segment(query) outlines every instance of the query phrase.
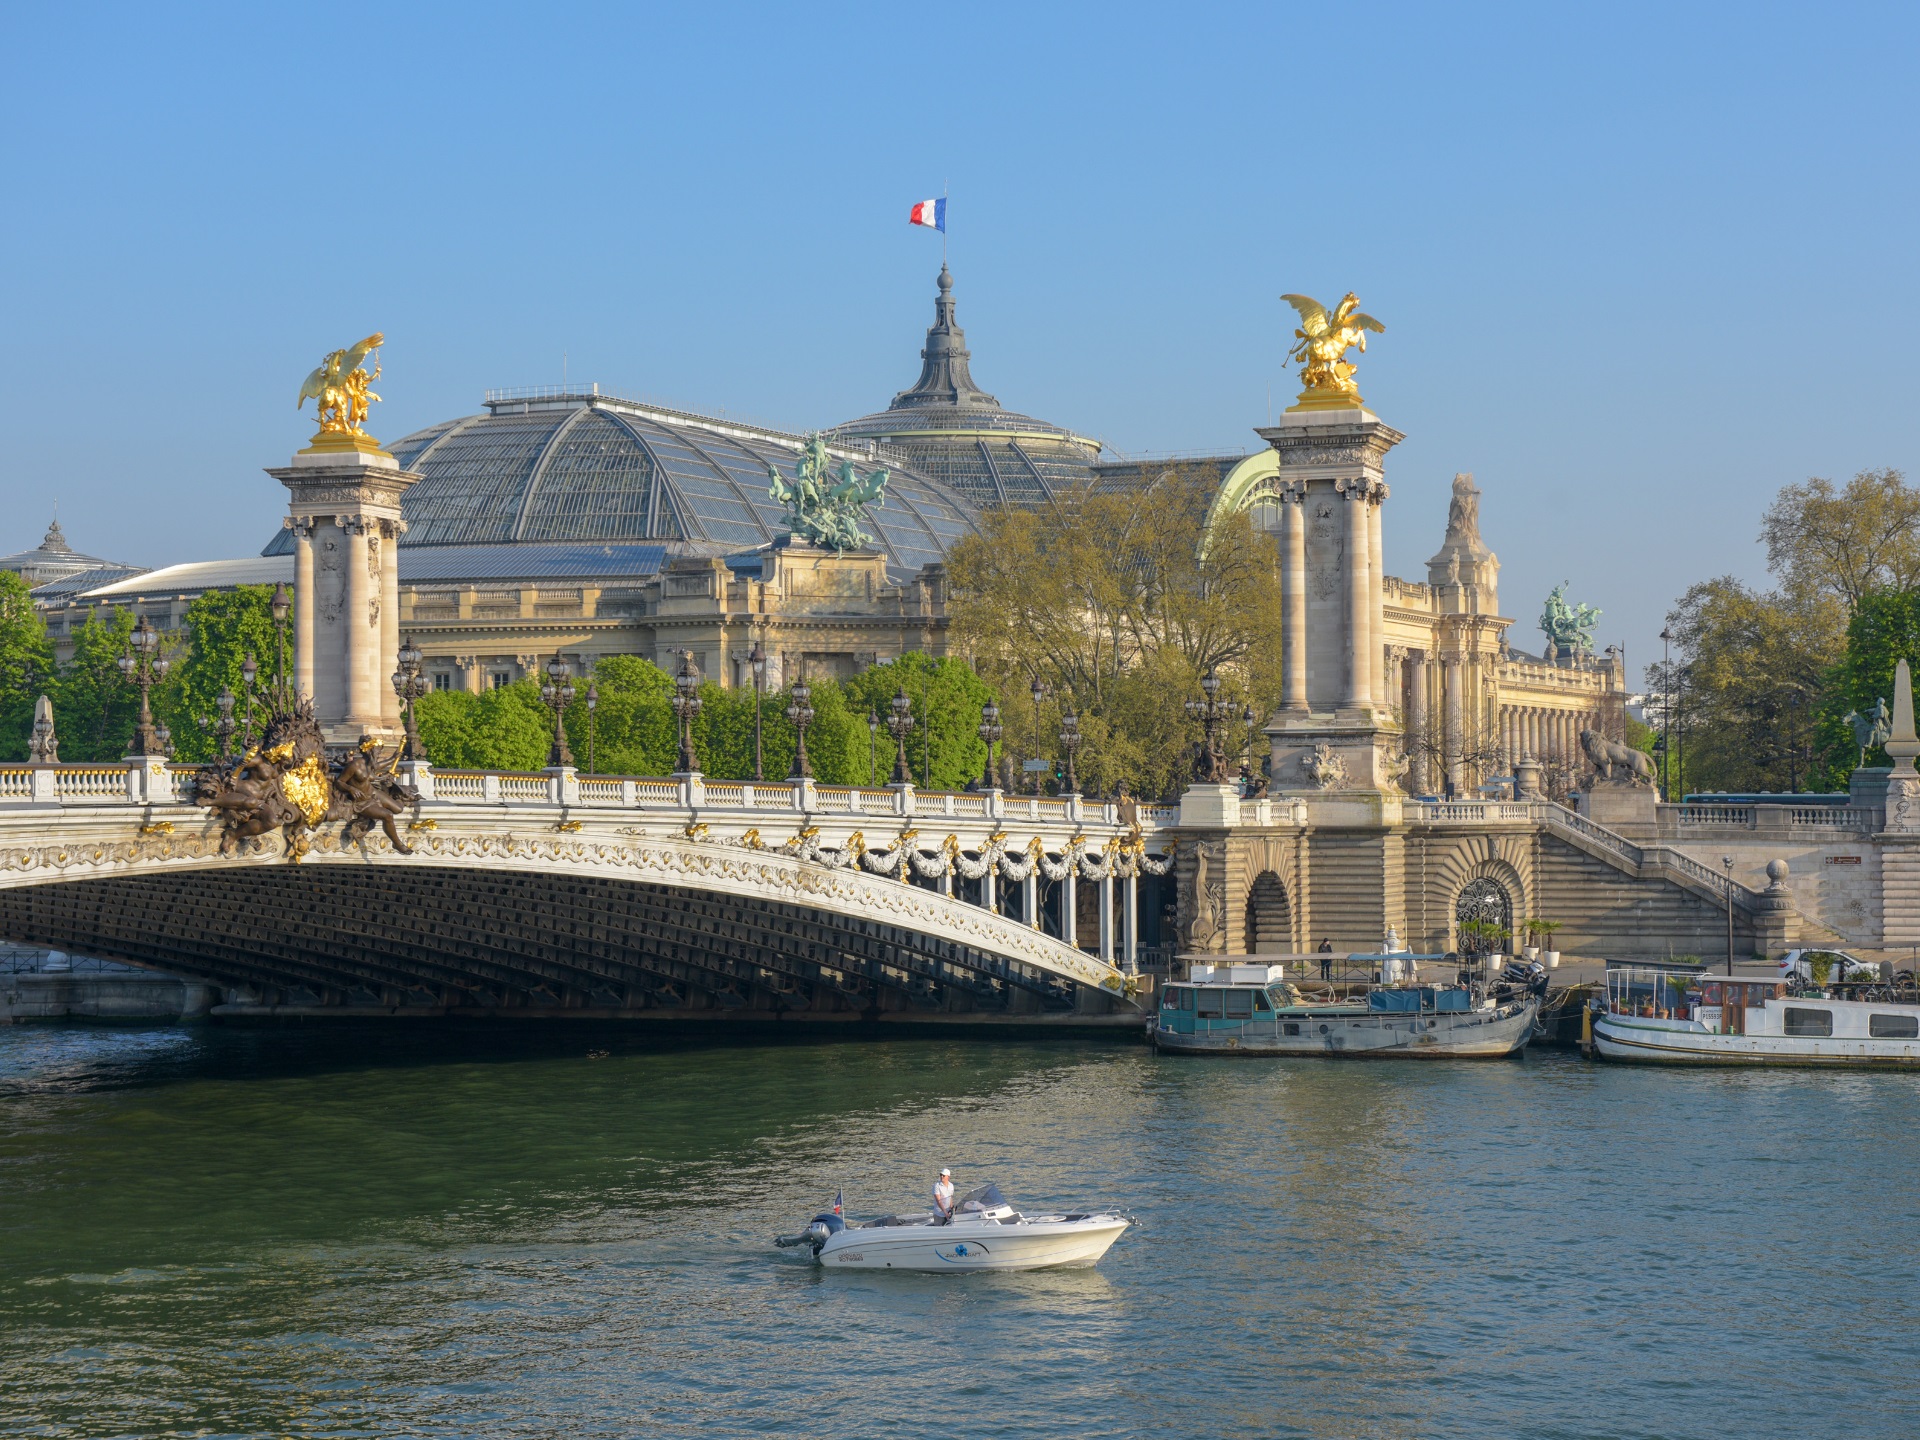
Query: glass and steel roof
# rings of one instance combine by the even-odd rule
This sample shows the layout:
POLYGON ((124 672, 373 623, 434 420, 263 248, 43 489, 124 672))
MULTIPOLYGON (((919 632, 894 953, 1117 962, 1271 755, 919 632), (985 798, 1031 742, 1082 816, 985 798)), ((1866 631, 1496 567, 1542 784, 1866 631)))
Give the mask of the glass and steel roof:
MULTIPOLYGON (((791 479, 804 437, 585 391, 544 390, 489 392, 486 413, 447 421, 412 434, 388 446, 401 466, 424 475, 403 497, 407 528, 402 550, 439 546, 657 543, 673 553, 723 555, 762 546, 785 532, 782 507, 769 497, 769 464, 791 479)), ((897 573, 907 574, 944 559, 948 547, 975 528, 973 509, 960 494, 891 456, 877 460, 864 442, 835 450, 863 475, 884 464, 891 472, 882 503, 867 508, 864 525, 897 573)), ((286 553, 292 544, 284 533, 262 553, 286 553)))

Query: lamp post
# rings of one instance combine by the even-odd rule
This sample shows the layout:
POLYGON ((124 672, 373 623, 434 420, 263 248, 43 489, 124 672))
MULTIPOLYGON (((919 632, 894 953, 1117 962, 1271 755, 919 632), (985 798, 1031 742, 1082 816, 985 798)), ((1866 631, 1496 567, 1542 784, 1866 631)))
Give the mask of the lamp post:
POLYGON ((277 584, 271 599, 270 606, 276 637, 277 653, 274 698, 275 705, 291 712, 291 698, 286 673, 286 641, 285 628, 292 597, 285 584, 277 584))
POLYGON ((589 774, 595 774, 595 742, 597 734, 597 719, 596 714, 599 697, 596 682, 590 677, 589 685, 585 697, 589 718, 589 774))
POLYGON ((1244 707, 1241 718, 1246 730, 1246 741, 1242 772, 1244 793, 1250 793, 1254 787, 1253 751, 1255 728, 1257 721, 1256 714, 1250 704, 1244 707))
POLYGON ((763 780, 763 722, 762 717, 765 679, 767 667, 767 657, 758 637, 756 637, 749 658, 755 694, 754 761, 754 779, 757 783, 763 780))
POLYGON ((1216 671, 1211 668, 1201 682, 1204 700, 1186 702, 1187 713, 1202 722, 1204 738, 1196 768, 1197 779, 1209 783, 1223 783, 1225 761, 1218 744, 1218 731, 1221 724, 1232 712, 1232 704, 1217 699, 1221 683, 1216 671))
POLYGON ((249 651, 245 654, 242 666, 243 692, 245 698, 243 744, 250 748, 253 741, 253 713, 256 696, 256 679, 258 667, 253 653, 249 651))
POLYGON ((906 739, 916 723, 911 712, 912 703, 901 686, 890 704, 890 714, 885 721, 897 744, 897 757, 890 785, 909 785, 914 782, 907 760, 906 739))
POLYGON ((547 679, 540 692, 542 699, 554 713, 554 740, 549 754, 548 768, 570 768, 575 764, 567 742, 564 725, 564 714, 574 697, 575 691, 570 679, 571 667, 557 655, 545 667, 547 679))
POLYGON ((680 669, 675 678, 675 693, 671 702, 679 727, 679 768, 681 773, 690 774, 698 770, 698 761, 694 751, 691 728, 693 720, 700 714, 703 705, 698 693, 699 677, 693 665, 692 652, 683 649, 677 652, 681 658, 680 669))
POLYGON ((1663 697, 1662 711, 1661 762, 1663 799, 1672 804, 1674 799, 1671 779, 1669 749, 1670 745, 1671 699, 1670 629, 1664 628, 1659 634, 1663 647, 1662 679, 1663 697))
POLYGON ((232 759, 231 743, 232 737, 238 727, 232 718, 236 699, 230 689, 224 685, 215 700, 219 718, 212 728, 218 747, 218 760, 224 764, 232 759))
POLYGON ((164 726, 155 727, 150 704, 150 690, 153 685, 164 679, 171 664, 160 652, 162 636, 152 628, 149 618, 143 614, 128 638, 128 650, 117 662, 124 677, 138 688, 140 693, 140 713, 128 755, 165 755, 170 738, 164 726))
POLYGON ((1000 722, 1000 707, 990 699, 982 708, 982 718, 977 732, 987 747, 987 757, 980 784, 983 790, 995 790, 997 782, 994 767, 993 748, 1002 738, 1003 728, 1000 722))
MULTIPOLYGON (((1030 689, 1033 711, 1033 742, 1037 752, 1040 735, 1040 722, 1039 715, 1041 703, 1047 696, 1049 688, 1036 675, 1032 681, 1030 689)), ((1033 770, 1034 794, 1038 795, 1043 793, 1041 771, 1038 767, 1033 770)), ((1041 757, 1036 754, 1029 758, 1037 760, 1041 757)))
POLYGON ((1060 740, 1066 752, 1066 794, 1077 795, 1079 791, 1076 763, 1076 753, 1083 741, 1077 715, 1069 707, 1061 718, 1060 740))
POLYGON ((416 762, 424 758, 419 741, 415 718, 415 702, 428 691, 430 684, 421 673, 422 655, 409 635, 403 641, 397 655, 397 668, 391 677, 391 683, 402 704, 404 728, 404 743, 402 759, 416 762))
POLYGON ((794 683, 791 690, 791 701, 784 714, 796 728, 796 747, 793 772, 790 778, 796 780, 811 778, 811 772, 805 744, 806 729, 816 715, 810 704, 811 692, 810 687, 803 678, 794 683))
POLYGON ((1726 942, 1726 974, 1731 976, 1733 972, 1733 883, 1731 879, 1731 870, 1734 862, 1732 856, 1724 856, 1722 861, 1726 874, 1726 911, 1727 919, 1726 942))

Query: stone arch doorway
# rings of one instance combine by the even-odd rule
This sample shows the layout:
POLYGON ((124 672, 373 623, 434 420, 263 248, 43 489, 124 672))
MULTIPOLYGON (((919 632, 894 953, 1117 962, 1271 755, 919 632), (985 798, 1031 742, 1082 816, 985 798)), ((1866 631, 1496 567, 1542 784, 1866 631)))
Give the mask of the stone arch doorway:
POLYGON ((1294 949, 1290 901, 1284 884, 1275 872, 1268 870, 1260 873, 1255 879, 1248 894, 1245 922, 1246 943, 1249 953, 1289 953, 1294 949))
POLYGON ((1466 927, 1473 923, 1495 925, 1511 933, 1513 921, 1513 903, 1508 891, 1499 881, 1482 875, 1470 880, 1463 886, 1456 901, 1454 918, 1457 950, 1469 953, 1483 953, 1492 948, 1486 940, 1477 936, 1466 927))

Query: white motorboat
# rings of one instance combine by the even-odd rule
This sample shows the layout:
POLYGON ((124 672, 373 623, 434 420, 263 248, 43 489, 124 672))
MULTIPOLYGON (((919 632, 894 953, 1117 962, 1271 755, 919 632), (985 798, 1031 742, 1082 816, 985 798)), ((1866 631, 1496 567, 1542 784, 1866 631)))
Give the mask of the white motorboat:
POLYGON ((1077 1212, 1029 1216, 1017 1211, 991 1183, 962 1196, 950 1218, 942 1220, 930 1212, 852 1221, 833 1211, 817 1214, 802 1232, 775 1240, 782 1247, 811 1246, 816 1262, 830 1268, 898 1269, 905 1271, 1012 1271, 1094 1265, 1132 1223, 1131 1218, 1112 1212, 1077 1212))
POLYGON ((1716 976, 1691 968, 1621 965, 1608 969, 1604 997, 1589 1010, 1591 1051, 1608 1060, 1647 1063, 1709 1065, 1782 1065, 1806 1067, 1920 1069, 1920 1000, 1911 987, 1831 981, 1824 989, 1801 983, 1797 976, 1716 976))

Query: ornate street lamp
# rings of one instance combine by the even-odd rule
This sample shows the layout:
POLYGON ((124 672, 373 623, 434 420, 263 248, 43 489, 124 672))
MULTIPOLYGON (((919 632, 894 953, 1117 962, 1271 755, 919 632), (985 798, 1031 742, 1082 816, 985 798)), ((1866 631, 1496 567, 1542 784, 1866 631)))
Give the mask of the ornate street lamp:
POLYGON ((271 613, 276 634, 277 656, 274 700, 278 707, 291 711, 291 695, 286 673, 286 643, 285 626, 292 598, 285 584, 277 584, 270 603, 271 613))
POLYGON ((914 781, 907 760, 906 739, 916 723, 911 712, 912 702, 901 687, 890 704, 891 712, 886 722, 889 729, 896 739, 897 757, 890 783, 894 785, 909 785, 914 781))
POLYGON ((1000 707, 990 699, 982 708, 982 718, 977 732, 987 747, 987 757, 980 784, 980 789, 989 790, 996 788, 996 777, 994 767, 994 747, 1002 738, 1003 728, 1000 722, 1000 707))
POLYGON ((875 710, 871 705, 867 723, 870 734, 870 785, 877 785, 877 732, 880 722, 875 710))
POLYGON ((545 668, 547 680, 540 689, 541 700, 554 712, 554 738, 548 761, 548 768, 570 768, 575 764, 567 742, 564 724, 565 711, 574 699, 575 689, 571 682, 571 668, 557 653, 545 668))
POLYGON ((754 779, 757 783, 763 780, 763 709, 764 685, 767 668, 767 657, 757 636, 749 657, 755 694, 754 761, 754 779))
POLYGON ((599 697, 596 682, 590 677, 589 684, 585 697, 589 718, 589 774, 595 774, 595 742, 597 734, 597 721, 596 714, 599 697))
POLYGON ((1077 716, 1070 707, 1062 716, 1060 739, 1066 753, 1066 793, 1076 795, 1080 792, 1076 766, 1076 753, 1083 741, 1077 716))
POLYGON ((679 725, 679 768, 681 773, 694 773, 699 768, 692 737, 692 722, 701 712, 703 705, 698 693, 700 678, 693 665, 692 652, 680 649, 681 665, 675 680, 675 693, 670 703, 679 725))
POLYGON ((1726 975, 1733 975, 1733 908, 1734 904, 1731 872, 1734 861, 1732 856, 1724 856, 1722 861, 1726 874, 1726 889, 1725 893, 1727 922, 1726 935, 1726 975))
POLYGON ((231 745, 232 737, 238 727, 233 719, 236 698, 228 687, 223 686, 215 701, 219 718, 212 727, 218 747, 218 759, 224 764, 233 759, 231 745))
POLYGON ((258 668, 254 655, 250 651, 245 654, 242 667, 243 691, 245 698, 243 744, 250 749, 253 742, 253 712, 257 697, 256 680, 258 668))
POLYGON ((785 712, 786 716, 796 729, 796 748, 793 773, 790 778, 796 780, 810 778, 811 772, 805 744, 806 729, 816 716, 810 704, 811 690, 803 677, 794 683, 791 689, 791 702, 785 712))
POLYGON ((124 677, 140 690, 140 713, 128 755, 165 755, 171 739, 165 727, 155 727, 150 704, 150 690, 153 685, 164 679, 171 664, 160 652, 162 637, 152 628, 149 618, 143 614, 128 638, 128 651, 117 662, 124 677))
POLYGON ((1226 762, 1219 748, 1218 732, 1221 725, 1233 712, 1233 704, 1217 699, 1221 682, 1215 670, 1210 669, 1201 682, 1204 700, 1186 702, 1187 713, 1203 723, 1204 740, 1196 760, 1196 778, 1205 783, 1224 783, 1226 762))
POLYGON ((397 668, 391 677, 391 683, 402 704, 404 735, 403 759, 417 762, 425 758, 417 733, 415 705, 431 688, 431 683, 421 673, 423 657, 410 636, 404 638, 397 655, 397 668))
MULTIPOLYGON (((1039 714, 1041 704, 1048 694, 1049 688, 1035 675, 1030 687, 1030 693, 1033 709, 1033 741, 1037 750, 1040 734, 1040 723, 1039 714)), ((1036 767, 1033 772, 1034 794, 1038 795, 1043 793, 1041 767, 1036 767)), ((1039 756, 1029 757, 1037 760, 1039 756)))

